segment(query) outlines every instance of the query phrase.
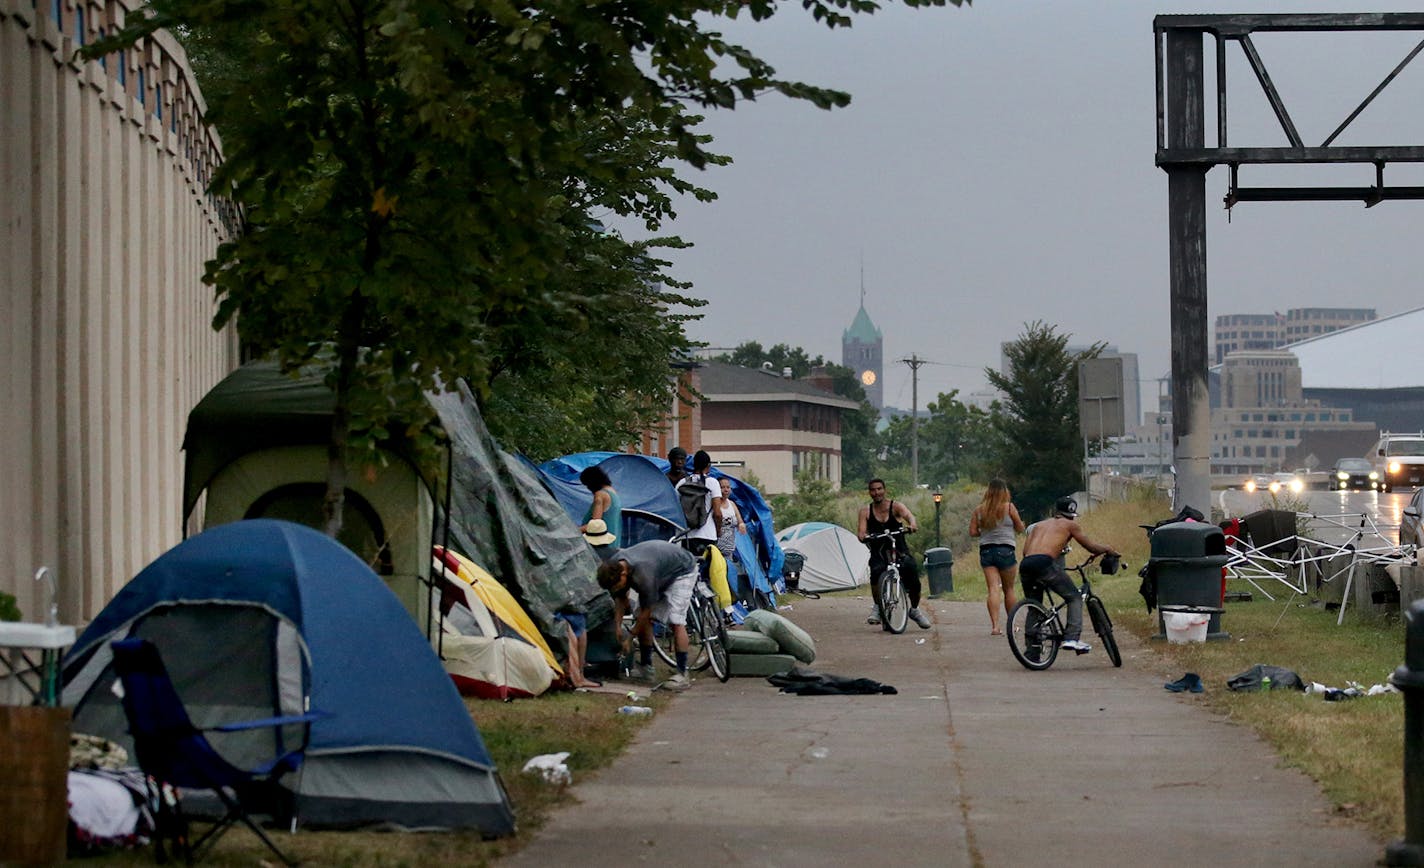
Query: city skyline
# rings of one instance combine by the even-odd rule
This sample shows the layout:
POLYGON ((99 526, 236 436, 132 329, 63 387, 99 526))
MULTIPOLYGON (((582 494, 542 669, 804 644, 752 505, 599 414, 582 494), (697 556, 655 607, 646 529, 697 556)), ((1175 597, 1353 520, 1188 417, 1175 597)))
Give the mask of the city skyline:
MULTIPOLYGON (((693 281, 692 294, 710 301, 689 333, 715 346, 786 343, 837 360, 837 339, 858 311, 863 284, 866 312, 885 335, 884 403, 909 408, 910 370, 895 360, 915 356, 928 362, 920 370, 920 406, 954 388, 962 401, 986 386, 982 370, 996 366, 998 346, 1040 319, 1079 344, 1103 341, 1139 355, 1141 404, 1149 408, 1170 368, 1166 174, 1154 166, 1153 16, 1162 13, 1239 13, 1225 0, 1148 3, 1107 0, 1087 8, 1046 2, 913 10, 891 5, 833 33, 793 13, 760 23, 725 21, 719 29, 772 62, 780 74, 852 92, 851 106, 829 113, 774 97, 710 115, 704 128, 735 162, 693 176, 720 196, 715 203, 682 202, 671 230, 695 246, 668 254, 675 276, 693 281)), ((1226 169, 1208 172, 1208 324, 1220 313, 1363 305, 1386 317, 1418 306, 1417 280, 1406 265, 1415 243, 1418 203, 1389 201, 1368 210, 1359 203, 1241 204, 1225 212, 1226 169)), ((1417 34, 1263 34, 1255 41, 1306 140, 1322 140, 1417 42, 1417 34), (1319 68, 1322 51, 1333 58, 1326 75, 1319 68)), ((1409 108, 1424 97, 1424 62, 1415 62, 1353 123, 1342 144, 1424 144, 1424 119, 1409 108)), ((1233 142, 1276 145, 1281 132, 1247 67, 1232 53, 1233 142)), ((1242 169, 1243 183, 1373 183, 1372 166, 1242 169)), ((1353 12, 1352 3, 1315 1, 1295 4, 1294 12, 1353 12)), ((1420 167, 1390 164, 1390 184, 1421 184, 1420 167)), ((1394 2, 1377 11, 1409 10, 1394 2)))

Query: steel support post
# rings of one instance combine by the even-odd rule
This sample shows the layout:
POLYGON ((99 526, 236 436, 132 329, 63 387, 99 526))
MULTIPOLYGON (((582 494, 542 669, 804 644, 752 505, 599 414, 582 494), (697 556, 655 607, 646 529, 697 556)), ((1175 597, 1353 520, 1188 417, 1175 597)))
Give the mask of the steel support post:
MULTIPOLYGON (((1205 514, 1210 512, 1210 412, 1207 379, 1207 351, 1208 341, 1205 177, 1208 167, 1171 165, 1165 167, 1168 175, 1171 333, 1171 376, 1174 422, 1174 462, 1177 472, 1177 506, 1191 505, 1205 514)), ((1199 149, 1205 145, 1204 108, 1203 34, 1199 31, 1171 31, 1166 34, 1166 130, 1168 148, 1199 149)))
POLYGON ((1405 838, 1387 846, 1384 863, 1395 866, 1424 866, 1424 600, 1411 605, 1406 613, 1406 660, 1392 675, 1389 681, 1404 694, 1404 731, 1403 774, 1405 838))

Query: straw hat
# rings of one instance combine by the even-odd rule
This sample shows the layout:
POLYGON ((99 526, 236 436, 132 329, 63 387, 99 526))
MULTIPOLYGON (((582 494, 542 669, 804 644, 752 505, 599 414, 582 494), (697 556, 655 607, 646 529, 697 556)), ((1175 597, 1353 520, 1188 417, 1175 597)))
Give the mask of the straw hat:
POLYGON ((597 546, 612 544, 615 539, 615 535, 608 531, 605 521, 601 519, 592 519, 586 525, 583 536, 589 544, 597 546))

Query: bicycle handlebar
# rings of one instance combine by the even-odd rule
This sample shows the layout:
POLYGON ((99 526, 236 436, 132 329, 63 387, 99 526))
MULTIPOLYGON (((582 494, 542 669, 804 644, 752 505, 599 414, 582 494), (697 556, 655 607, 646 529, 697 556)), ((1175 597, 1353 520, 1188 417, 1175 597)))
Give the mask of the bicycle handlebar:
MULTIPOLYGON (((1085 568, 1107 553, 1095 553, 1090 555, 1080 563, 1070 566, 1065 563, 1063 567, 1065 571, 1077 571, 1081 577, 1084 577, 1084 572, 1085 568)), ((1119 555, 1119 570, 1124 569, 1128 567, 1128 562, 1119 555)))
POLYGON ((891 539, 910 533, 911 529, 906 527, 895 529, 889 529, 872 534, 868 534, 863 540, 865 542, 881 539, 891 539))

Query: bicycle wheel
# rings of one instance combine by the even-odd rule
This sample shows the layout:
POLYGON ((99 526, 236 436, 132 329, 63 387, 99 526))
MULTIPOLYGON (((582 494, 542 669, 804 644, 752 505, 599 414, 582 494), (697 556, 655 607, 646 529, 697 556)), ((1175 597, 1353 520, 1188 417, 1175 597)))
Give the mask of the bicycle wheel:
POLYGON ((730 677, 729 656, 727 634, 724 620, 714 604, 708 599, 704 598, 700 613, 702 637, 702 643, 708 666, 721 683, 726 683, 730 677))
POLYGON ((900 634, 905 631, 908 621, 908 606, 898 571, 888 569, 880 580, 881 619, 883 628, 894 634, 900 634))
POLYGON ((1062 639, 1062 631, 1055 612, 1032 600, 1021 600, 1010 613, 1007 633, 1011 650, 1016 659, 1026 668, 1037 671, 1049 668, 1056 659, 1062 639))
POLYGON ((694 590, 693 598, 689 607, 688 616, 689 653, 688 666, 689 671, 703 671, 711 665, 709 636, 714 636, 721 619, 716 606, 710 597, 704 596, 698 590, 694 590))
POLYGON ((675 667, 675 640, 672 625, 662 621, 654 620, 651 625, 654 639, 653 649, 658 658, 659 658, 670 667, 675 667))
POLYGON ((1114 667, 1121 667, 1122 659, 1113 634, 1112 624, 1102 601, 1097 596, 1089 597, 1085 602, 1093 627, 1114 667))

